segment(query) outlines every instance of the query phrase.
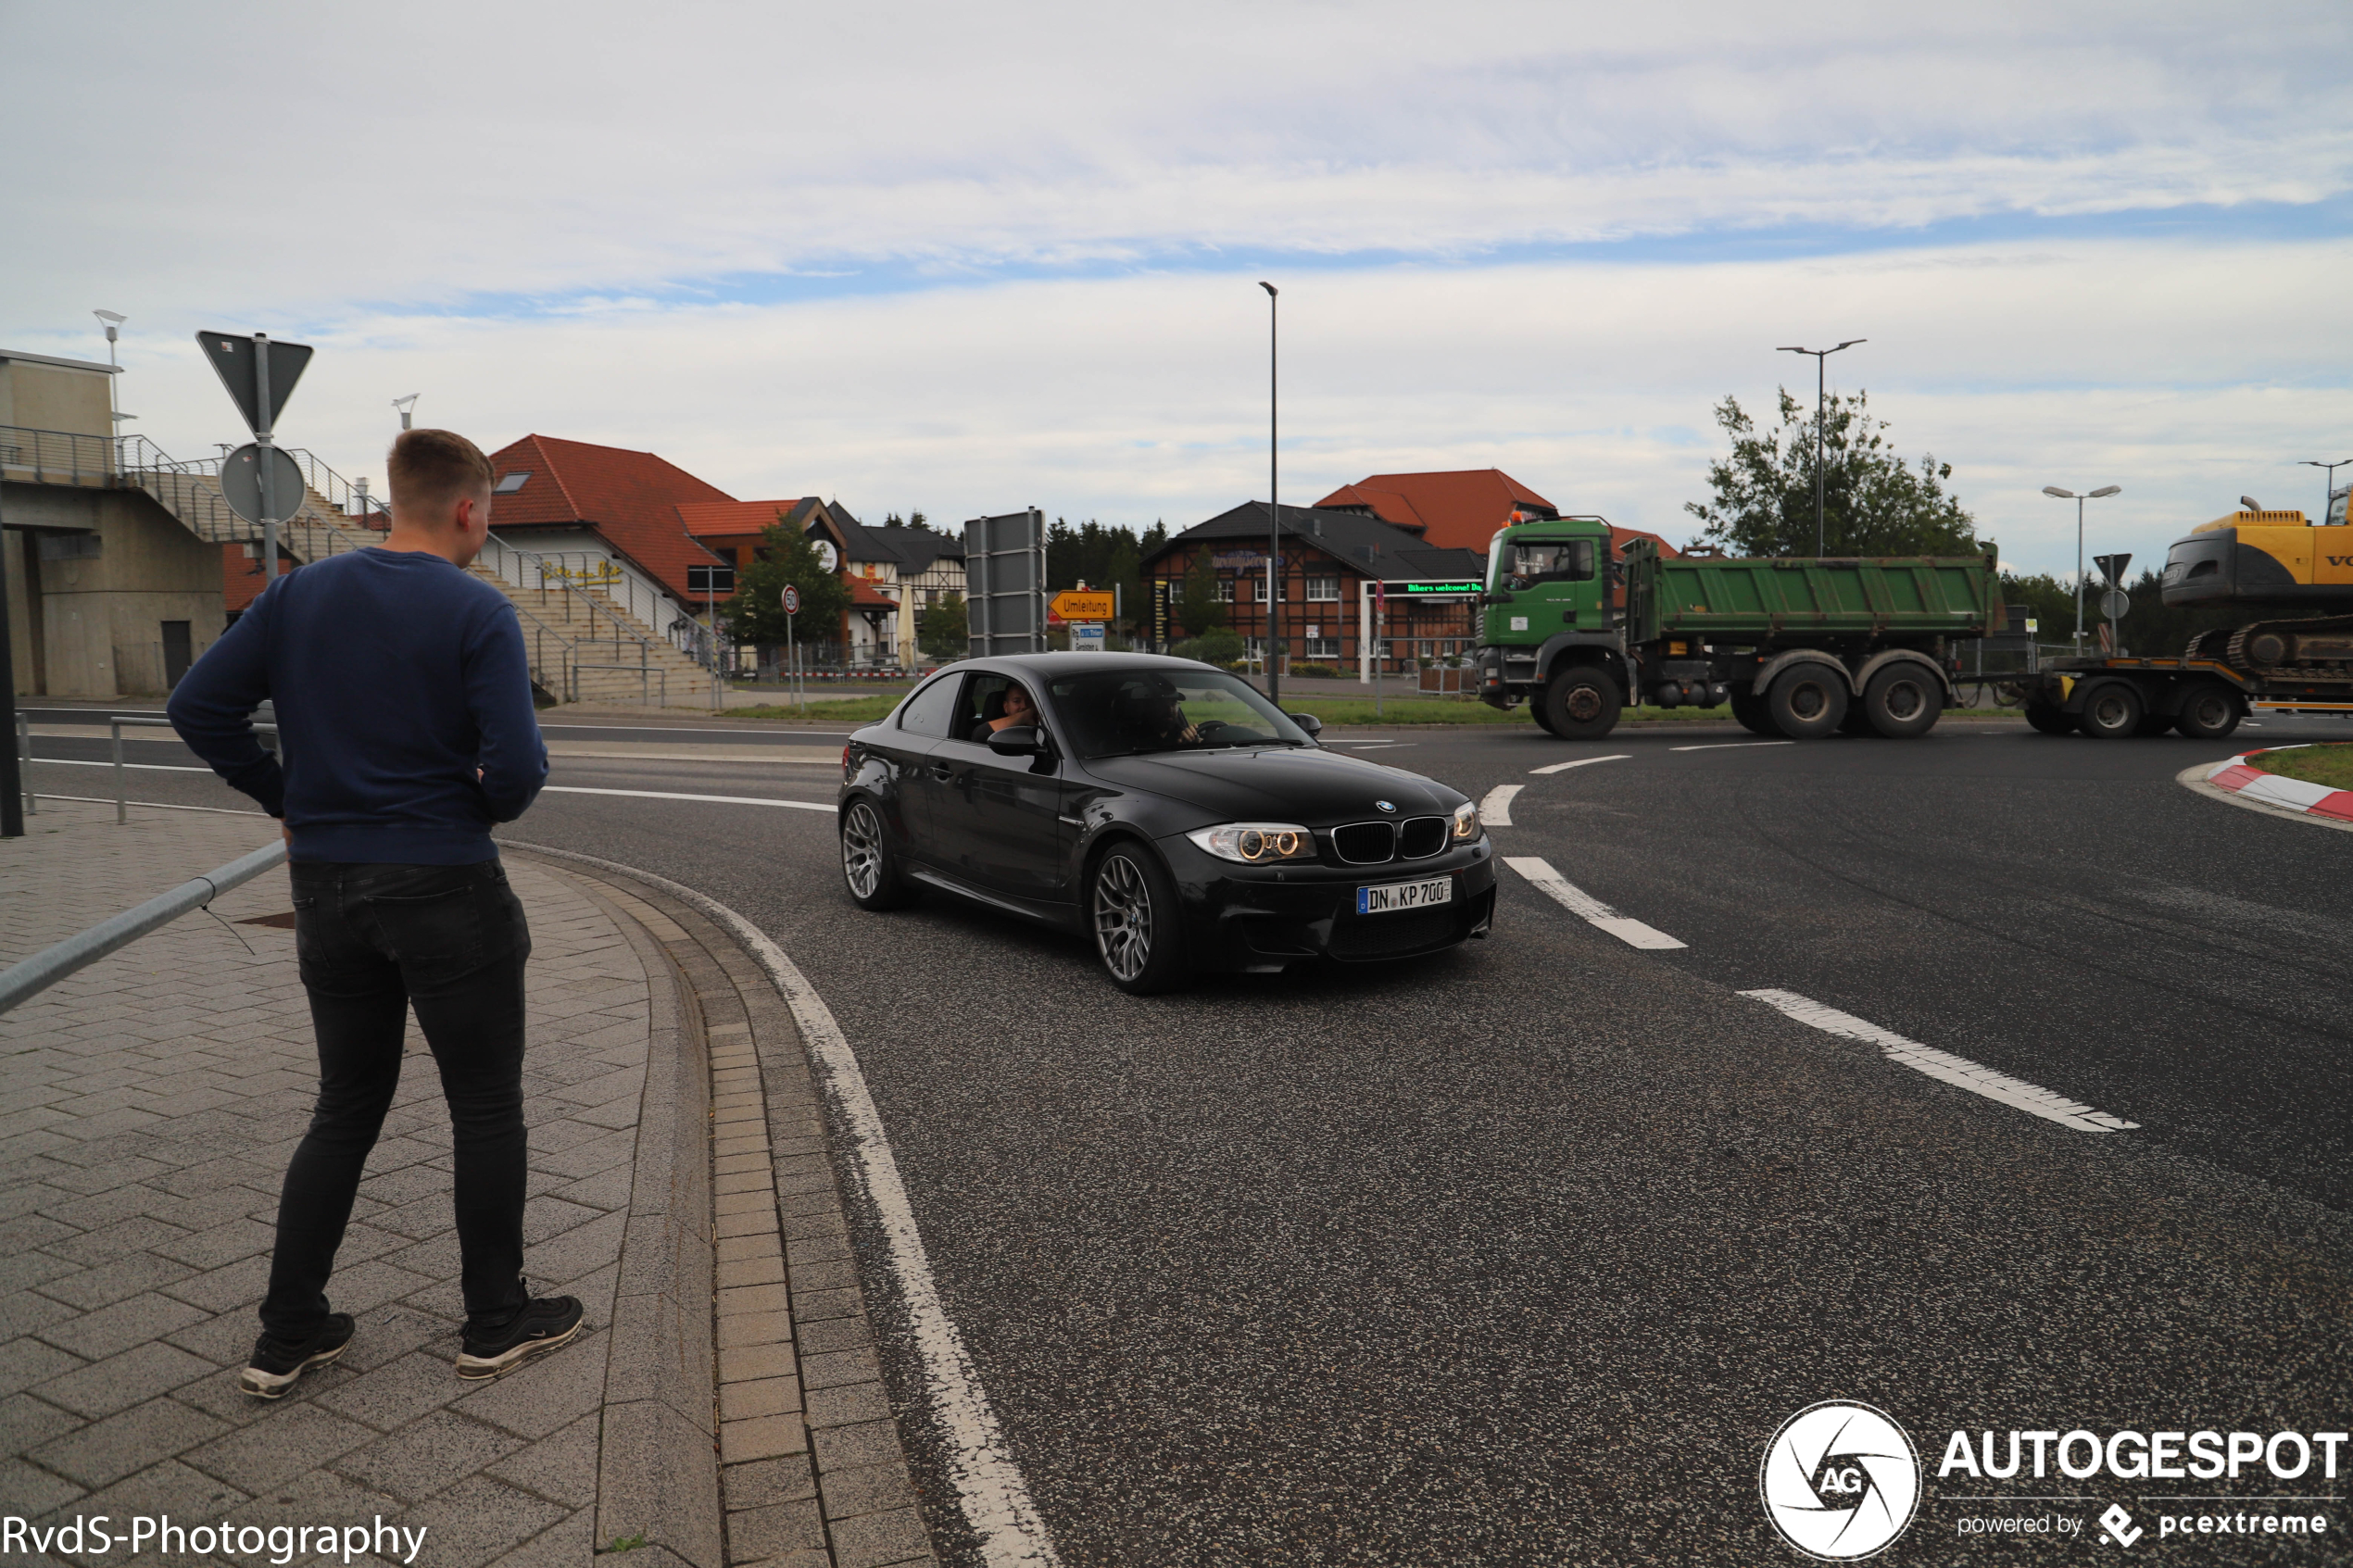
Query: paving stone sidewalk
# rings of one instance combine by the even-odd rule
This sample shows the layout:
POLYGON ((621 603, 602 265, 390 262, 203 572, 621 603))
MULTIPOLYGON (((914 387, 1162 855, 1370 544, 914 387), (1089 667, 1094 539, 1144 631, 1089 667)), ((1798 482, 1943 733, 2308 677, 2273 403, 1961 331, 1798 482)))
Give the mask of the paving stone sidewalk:
MULTIPOLYGON (((330 1294, 360 1325, 349 1354, 276 1405, 248 1399, 234 1386, 256 1330, 279 1183, 315 1093, 315 1053, 287 927, 243 922, 291 912, 283 869, 146 937, 0 1017, 0 1512, 46 1521, 103 1513, 270 1526, 395 1521, 430 1530, 420 1564, 586 1564, 593 1552, 611 1324, 650 1036, 648 973, 612 916, 570 880, 515 858, 509 873, 534 930, 525 1084, 531 1142, 526 1271, 535 1289, 580 1295, 594 1330, 580 1342, 495 1384, 459 1384, 451 1369, 462 1318, 450 1197, 448 1123, 432 1062, 412 1025, 402 1086, 364 1181, 330 1294)), ((275 825, 260 818, 149 809, 117 827, 111 807, 44 801, 26 838, 0 845, 0 963, 10 962, 270 841, 275 825)))

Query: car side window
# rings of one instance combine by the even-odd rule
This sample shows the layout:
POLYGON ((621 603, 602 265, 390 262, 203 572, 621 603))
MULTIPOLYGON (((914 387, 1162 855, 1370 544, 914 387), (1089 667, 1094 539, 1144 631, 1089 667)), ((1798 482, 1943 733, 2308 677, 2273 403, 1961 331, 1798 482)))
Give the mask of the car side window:
POLYGON ((947 674, 937 679, 912 695, 900 710, 899 726, 904 732, 925 737, 941 738, 948 736, 958 711, 957 698, 966 678, 961 674, 947 674))

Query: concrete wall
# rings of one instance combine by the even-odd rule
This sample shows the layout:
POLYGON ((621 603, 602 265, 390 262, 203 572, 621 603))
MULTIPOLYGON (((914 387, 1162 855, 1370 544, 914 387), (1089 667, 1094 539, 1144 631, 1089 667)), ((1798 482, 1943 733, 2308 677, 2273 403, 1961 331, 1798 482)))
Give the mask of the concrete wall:
POLYGON ((110 378, 104 372, 0 358, 0 425, 109 437, 112 430, 107 384, 110 378))
POLYGON ((143 492, 8 483, 0 486, 0 518, 5 518, 12 637, 19 694, 90 697, 157 695, 166 690, 162 623, 190 621, 192 655, 200 656, 224 630, 220 549, 197 539, 143 492), (94 537, 98 544, 95 557, 83 554, 94 537))

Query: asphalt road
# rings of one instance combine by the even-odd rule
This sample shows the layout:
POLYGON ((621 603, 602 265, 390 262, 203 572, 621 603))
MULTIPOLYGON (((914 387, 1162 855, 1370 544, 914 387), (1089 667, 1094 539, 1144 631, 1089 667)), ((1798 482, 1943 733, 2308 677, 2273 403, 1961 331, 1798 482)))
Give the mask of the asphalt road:
MULTIPOLYGON (((1938 1480, 1951 1430, 2346 1430, 2353 1377, 2343 1346, 2353 1271, 2346 1023, 2353 906, 2345 835, 2197 797, 2171 782, 2180 768, 2269 740, 2345 737, 2343 724, 2271 722, 2225 742, 2050 740, 2011 725, 1950 722, 1923 741, 1759 746, 1731 728, 1639 730, 1580 746, 1517 732, 1335 737, 1477 797, 1519 785, 1497 845, 1686 947, 1634 948, 1507 870, 1492 940, 1416 964, 1224 980, 1167 998, 1126 998, 1101 980, 1085 946, 937 897, 894 916, 863 916, 842 895, 830 824, 819 811, 553 791, 510 834, 655 870, 733 905, 774 936, 820 989, 859 1054, 893 1143, 939 1284, 1065 1563, 1789 1562, 1756 1499, 1758 1460, 1778 1425, 1817 1399, 1859 1398, 1892 1412, 1923 1450, 1928 1493, 1894 1562, 2042 1561, 2063 1545, 1957 1533, 1972 1514, 2049 1512, 2080 1517, 2088 1551, 2106 1506, 2187 1491, 2342 1496, 2341 1481, 1938 1480), (2089 1134, 1948 1084, 1739 993, 1789 992, 2137 1126, 2089 1134), (2010 1507, 1956 1499, 2071 1497, 2010 1507)), ((558 787, 830 800, 822 765, 560 759, 558 787)), ((2338 1536, 2200 1540, 2196 1562, 2341 1561, 2338 1536)), ((910 1427, 942 1549, 960 1552, 951 1490, 920 1418, 910 1427)), ((235 806, 206 775, 134 773, 134 797, 235 806)), ((44 789, 103 796, 102 770, 36 764, 44 789)), ((898 1345, 886 1368, 920 1417, 923 1393, 898 1345)), ((105 743, 56 740, 43 755, 102 755, 105 743)))

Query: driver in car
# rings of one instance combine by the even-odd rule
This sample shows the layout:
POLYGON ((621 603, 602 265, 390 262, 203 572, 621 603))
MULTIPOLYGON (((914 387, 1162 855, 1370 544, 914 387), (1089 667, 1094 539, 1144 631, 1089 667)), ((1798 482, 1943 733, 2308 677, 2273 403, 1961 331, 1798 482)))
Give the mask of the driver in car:
POLYGON ((1202 738, 1197 727, 1186 719, 1179 697, 1173 690, 1148 696, 1140 702, 1141 729, 1153 744, 1167 747, 1202 744, 1202 738))

